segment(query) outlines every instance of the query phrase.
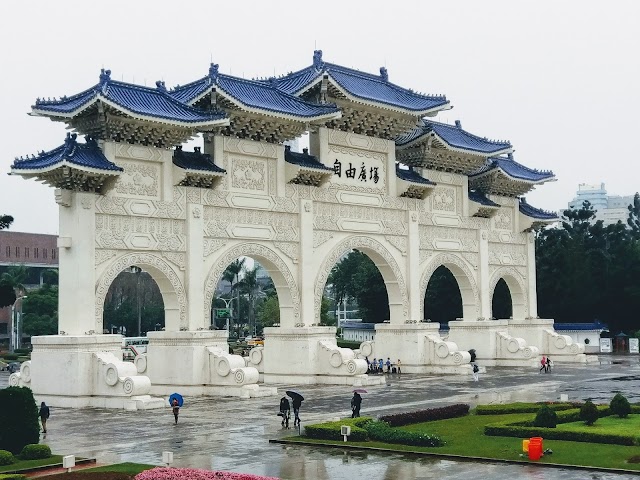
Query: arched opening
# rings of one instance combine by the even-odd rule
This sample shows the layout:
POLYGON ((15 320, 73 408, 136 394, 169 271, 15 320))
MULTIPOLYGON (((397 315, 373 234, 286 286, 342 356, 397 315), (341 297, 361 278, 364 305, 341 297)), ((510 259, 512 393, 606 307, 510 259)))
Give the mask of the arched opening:
MULTIPOLYGON (((394 324, 404 324, 408 314, 408 300, 405 282, 397 263, 384 245, 371 238, 358 236, 348 238, 337 244, 324 260, 315 284, 315 323, 323 323, 322 312, 323 304, 329 302, 335 311, 336 303, 340 304, 340 300, 347 300, 347 306, 357 306, 359 317, 366 323, 377 323, 388 320, 394 324)), ((344 313, 345 308, 341 305, 344 313)))
POLYGON ((109 288, 104 301, 103 324, 105 333, 120 334, 126 336, 145 336, 148 331, 165 330, 165 307, 161 292, 157 284, 149 273, 138 267, 133 266, 126 269, 117 275, 109 288))
POLYGON ((214 263, 207 277, 204 294, 205 317, 212 328, 226 329, 227 315, 229 319, 229 336, 236 337, 259 334, 262 329, 269 326, 280 326, 292 328, 299 322, 300 312, 300 298, 294 278, 286 264, 279 254, 265 246, 256 244, 240 244, 228 250, 214 263), (221 316, 218 308, 229 310, 221 316))
POLYGON ((429 280, 427 286, 424 299, 424 306, 425 318, 430 321, 446 324, 450 321, 463 317, 463 303, 461 293, 456 279, 452 272, 442 264, 434 271, 429 280))
POLYGON ((225 269, 216 287, 213 299, 211 312, 212 328, 223 330, 227 330, 230 339, 260 338, 265 327, 280 326, 280 304, 277 290, 269 271, 258 261, 250 257, 243 256, 232 261, 225 269))
POLYGON ((499 319, 510 319, 513 315, 513 309, 511 295, 509 288, 505 280, 502 277, 497 283, 493 293, 492 304, 492 318, 499 319))
MULTIPOLYGON (((326 323, 351 326, 348 322, 375 323, 381 323, 390 319, 390 311, 387 291, 383 277, 373 260, 364 252, 357 250, 352 250, 343 256, 332 269, 327 280, 322 306, 320 316, 320 323, 326 323), (330 315, 327 310, 332 311, 334 315, 330 315)), ((346 337, 348 332, 344 332, 346 337)))

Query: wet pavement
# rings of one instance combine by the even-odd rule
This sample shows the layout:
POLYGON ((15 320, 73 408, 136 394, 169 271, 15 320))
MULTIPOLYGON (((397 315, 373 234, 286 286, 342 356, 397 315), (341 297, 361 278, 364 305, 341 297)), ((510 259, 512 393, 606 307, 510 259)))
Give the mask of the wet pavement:
MULTIPOLYGON (((267 440, 292 434, 295 430, 282 431, 277 415, 279 397, 244 400, 225 398, 185 398, 178 425, 174 426, 170 409, 134 412, 99 409, 52 409, 47 436, 42 440, 57 453, 96 457, 98 463, 133 462, 161 464, 162 451, 174 451, 174 466, 225 470, 273 476, 288 480, 300 479, 321 480, 335 479, 366 480, 483 478, 500 479, 623 479, 637 476, 531 466, 462 462, 387 453, 366 453, 327 448, 269 444, 267 440)), ((538 373, 538 369, 490 367, 477 383, 465 376, 390 375, 386 385, 367 387, 361 414, 372 416, 462 402, 470 405, 519 401, 556 401, 562 393, 575 400, 590 398, 595 402, 608 402, 618 390, 633 402, 640 402, 640 357, 601 357, 600 365, 557 365, 550 374, 538 373)), ((334 386, 303 386, 278 385, 280 393, 293 387, 306 396, 301 411, 303 425, 350 414, 351 388, 334 386)), ((8 374, 0 372, 0 388, 7 386, 8 374)))

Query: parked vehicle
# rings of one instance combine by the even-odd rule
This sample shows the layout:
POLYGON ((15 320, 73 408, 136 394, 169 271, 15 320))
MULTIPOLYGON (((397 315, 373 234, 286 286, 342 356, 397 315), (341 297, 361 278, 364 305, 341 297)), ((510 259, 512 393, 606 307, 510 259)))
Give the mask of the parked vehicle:
POLYGON ((21 366, 20 362, 12 362, 7 365, 7 369, 9 372, 10 373, 15 373, 20 371, 20 366, 21 366))

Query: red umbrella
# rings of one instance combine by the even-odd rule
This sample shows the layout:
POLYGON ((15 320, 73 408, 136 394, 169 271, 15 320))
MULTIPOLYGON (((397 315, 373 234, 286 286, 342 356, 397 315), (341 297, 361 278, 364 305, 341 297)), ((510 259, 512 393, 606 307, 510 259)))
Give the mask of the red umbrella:
POLYGON ((354 392, 352 393, 369 393, 364 389, 356 389, 352 391, 354 392))

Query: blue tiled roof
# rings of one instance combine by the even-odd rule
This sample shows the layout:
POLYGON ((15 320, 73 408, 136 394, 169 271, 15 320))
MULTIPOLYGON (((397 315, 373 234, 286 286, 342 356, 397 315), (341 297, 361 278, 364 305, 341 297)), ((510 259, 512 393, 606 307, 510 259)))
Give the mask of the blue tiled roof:
POLYGON ((288 144, 285 148, 285 161, 289 163, 297 165, 301 167, 327 171, 328 172, 333 172, 333 169, 330 168, 319 162, 315 156, 309 155, 306 150, 302 153, 296 152, 292 152, 288 144))
POLYGON ((541 171, 527 167, 514 161, 511 153, 506 157, 495 157, 489 158, 483 166, 469 176, 474 177, 499 168, 504 174, 514 179, 522 181, 535 183, 547 181, 554 179, 555 175, 550 171, 541 171))
POLYGON ((193 152, 184 151, 181 146, 177 146, 174 152, 173 159, 173 164, 183 169, 188 170, 205 171, 219 173, 225 173, 226 171, 215 164, 210 155, 201 153, 200 147, 195 147, 193 152))
POLYGON ((409 182, 426 185, 435 185, 437 184, 423 177, 412 169, 404 169, 400 168, 399 164, 396 164, 396 176, 402 180, 409 182))
POLYGON ((48 152, 42 152, 35 156, 29 157, 22 159, 16 159, 11 168, 18 171, 48 170, 64 162, 81 167, 112 172, 121 172, 122 168, 109 161, 105 156, 94 140, 87 138, 85 144, 77 143, 75 134, 67 134, 64 144, 57 148, 48 152))
POLYGON ((329 116, 337 116, 340 110, 334 105, 320 105, 308 102, 275 88, 275 82, 266 82, 242 79, 237 77, 218 73, 217 66, 212 64, 209 75, 201 79, 184 86, 177 87, 170 93, 174 98, 191 105, 214 89, 227 95, 243 106, 270 112, 304 118, 311 118, 329 116))
POLYGON ((491 140, 474 135, 462 129, 459 121, 456 121, 456 125, 450 125, 425 119, 422 119, 419 126, 414 130, 397 138, 395 143, 399 146, 407 145, 415 141, 432 133, 436 135, 451 147, 487 154, 495 154, 506 151, 511 150, 512 147, 509 141, 503 141, 491 140))
POLYGON ((284 76, 275 80, 278 88, 290 94, 300 94, 312 87, 325 73, 342 89, 349 95, 357 98, 411 111, 417 113, 430 111, 449 105, 446 97, 442 95, 427 95, 414 92, 389 82, 386 69, 382 68, 380 75, 375 75, 329 63, 322 61, 322 51, 315 51, 313 65, 296 72, 284 76))
POLYGON ((157 82, 157 88, 145 87, 117 81, 111 80, 109 70, 103 70, 98 84, 91 88, 74 96, 51 100, 42 100, 38 99, 32 109, 36 113, 54 116, 72 117, 99 99, 116 106, 132 116, 148 117, 173 122, 197 124, 221 123, 218 121, 226 119, 223 112, 208 112, 197 109, 183 103, 170 96, 167 92, 163 82, 157 82))
POLYGON ((609 327, 605 324, 599 321, 588 323, 554 323, 554 328, 556 331, 561 330, 582 330, 580 331, 589 330, 604 330, 608 331, 609 327))
POLYGON ((481 204, 485 206, 494 207, 500 207, 500 205, 496 203, 491 200, 482 192, 474 190, 469 190, 468 195, 469 200, 481 204))
POLYGON ((528 204, 524 198, 520 198, 519 207, 519 211, 526 216, 537 219, 544 220, 557 220, 558 218, 557 214, 540 209, 534 207, 528 204))

